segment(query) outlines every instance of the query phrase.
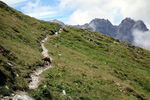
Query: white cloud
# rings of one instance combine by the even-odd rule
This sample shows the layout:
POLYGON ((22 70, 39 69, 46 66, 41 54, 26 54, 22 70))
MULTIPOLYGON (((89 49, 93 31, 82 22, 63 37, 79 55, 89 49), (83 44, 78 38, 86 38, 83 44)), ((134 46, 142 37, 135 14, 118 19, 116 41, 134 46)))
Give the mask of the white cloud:
POLYGON ((149 28, 150 26, 150 10, 149 8, 150 4, 150 0, 59 0, 60 2, 59 7, 63 9, 73 9, 75 10, 73 14, 72 14, 68 20, 68 23, 75 24, 83 24, 88 22, 96 17, 99 18, 103 18, 108 19, 115 24, 119 24, 115 22, 117 21, 115 20, 119 20, 121 19, 117 17, 119 16, 123 18, 128 17, 135 18, 133 19, 137 20, 141 19, 142 20, 146 23, 149 28))
POLYGON ((150 16, 150 8, 149 10, 150 4, 150 0, 112 0, 112 4, 115 8, 116 7, 120 8, 123 16, 124 17, 128 16, 136 20, 139 20, 140 19, 144 21, 149 28, 150 28, 150 18, 149 20, 150 16), (119 1, 121 2, 118 2, 119 1))
MULTIPOLYGON (((83 24, 88 22, 95 18, 103 18, 108 19, 114 24, 119 24, 121 20, 122 19, 126 17, 130 17, 136 20, 138 20, 140 19, 144 21, 149 28, 150 28, 150 10, 149 8, 150 4, 150 0, 56 0, 59 1, 59 4, 54 7, 46 6, 44 6, 40 4, 40 0, 35 0, 36 2, 31 1, 27 0, 1 0, 9 4, 16 4, 21 3, 27 1, 29 1, 29 3, 27 3, 25 7, 22 8, 23 12, 31 16, 42 19, 43 18, 54 15, 56 15, 56 12, 59 13, 61 9, 61 12, 71 11, 74 10, 74 11, 70 16, 66 22, 68 24, 83 24), (28 9, 28 11, 25 10, 28 9)), ((45 2, 41 0, 42 4, 43 3, 45 2)), ((51 0, 48 1, 51 2, 51 0)))
POLYGON ((26 1, 28 0, 0 0, 8 4, 9 5, 15 5, 26 1))
POLYGON ((28 2, 25 6, 21 8, 24 13, 32 17, 39 18, 39 19, 44 18, 46 18, 54 16, 56 13, 54 10, 55 9, 50 7, 52 6, 45 6, 41 5, 41 1, 39 0, 35 0, 35 2, 28 2))
POLYGON ((134 30, 133 32, 134 40, 134 44, 136 45, 150 50, 150 31, 143 32, 138 30, 134 30))
MULTIPOLYGON (((88 22, 95 18, 103 18, 108 19, 114 24, 118 24, 119 24, 119 21, 117 21, 118 23, 116 23, 116 19, 117 20, 120 20, 125 18, 126 17, 130 17, 136 20, 143 20, 150 29, 150 8, 149 10, 150 4, 150 0, 59 0, 60 2, 59 7, 62 9, 69 10, 71 9, 75 11, 70 15, 70 16, 67 22, 67 24, 83 24, 88 22)), ((134 37, 134 44, 138 46, 140 46, 144 48, 150 49, 150 31, 146 32, 141 32, 137 30, 136 29, 133 33, 134 37)))

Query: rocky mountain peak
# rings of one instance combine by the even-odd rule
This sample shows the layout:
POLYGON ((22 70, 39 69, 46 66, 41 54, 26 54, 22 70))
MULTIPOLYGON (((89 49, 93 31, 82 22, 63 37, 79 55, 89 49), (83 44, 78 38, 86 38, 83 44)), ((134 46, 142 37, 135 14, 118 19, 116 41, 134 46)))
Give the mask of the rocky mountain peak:
POLYGON ((121 21, 121 24, 134 23, 136 22, 132 19, 128 17, 126 18, 125 19, 121 21))
POLYGON ((98 24, 108 24, 112 25, 110 21, 107 19, 102 19, 96 18, 92 20, 89 24, 93 24, 91 23, 98 24))
POLYGON ((121 22, 118 26, 116 25, 112 25, 112 24, 109 20, 105 19, 101 19, 97 18, 93 19, 90 23, 84 25, 80 25, 76 27, 82 28, 89 29, 93 31, 99 32, 105 34, 106 34, 115 38, 117 38, 124 41, 132 42, 133 40, 133 36, 132 34, 133 30, 137 29, 144 32, 144 31, 148 31, 147 27, 146 26, 143 21, 140 20, 136 21, 128 17, 123 20, 121 22))
POLYGON ((61 26, 65 26, 65 24, 63 22, 56 19, 49 21, 52 22, 60 24, 61 26))
POLYGON ((138 20, 138 22, 137 20, 133 27, 135 29, 137 29, 143 31, 148 31, 148 29, 142 20, 138 20))

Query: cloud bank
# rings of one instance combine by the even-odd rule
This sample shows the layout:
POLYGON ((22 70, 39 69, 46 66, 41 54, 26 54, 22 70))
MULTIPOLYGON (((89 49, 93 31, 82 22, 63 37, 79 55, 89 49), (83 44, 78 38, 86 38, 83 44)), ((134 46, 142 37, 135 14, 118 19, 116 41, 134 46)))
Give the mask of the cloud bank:
MULTIPOLYGON (((149 10, 150 4, 150 0, 60 0, 60 2, 59 7, 63 9, 74 9, 74 11, 69 17, 67 23, 70 24, 84 24, 90 22, 92 19, 97 18, 101 18, 108 19, 114 24, 119 24, 121 20, 127 17, 130 17, 134 19, 135 20, 143 20, 149 29, 150 27, 150 8, 149 10)), ((133 32, 134 38, 134 44, 136 45, 150 50, 150 31, 146 32, 143 32, 136 30, 133 32)))
POLYGON ((8 4, 13 6, 14 5, 27 1, 28 0, 1 0, 4 2, 8 4))
POLYGON ((25 6, 21 8, 24 13, 32 17, 38 18, 39 19, 46 18, 52 16, 54 16, 56 14, 56 10, 55 12, 52 7, 48 6, 41 5, 41 1, 40 0, 36 0, 32 2, 28 2, 25 6))
POLYGON ((35 17, 41 19, 48 18, 52 16, 60 16, 60 14, 65 14, 63 13, 69 12, 68 15, 62 15, 63 19, 67 19, 65 20, 65 23, 74 25, 77 24, 84 24, 90 21, 95 18, 101 18, 108 19, 114 24, 119 24, 121 20, 125 18, 126 17, 130 17, 136 20, 143 20, 150 29, 150 10, 149 8, 150 4, 150 0, 2 0, 3 1, 10 5, 19 4, 25 2, 27 3, 22 7, 21 11, 33 17, 35 17), (57 4, 53 4, 52 5, 53 1, 57 2, 57 4), (51 6, 54 5, 56 6, 51 6))
MULTIPOLYGON (((108 19, 114 24, 119 24, 121 20, 125 18, 126 17, 130 17, 136 20, 143 20, 144 22, 150 30, 150 8, 149 10, 150 4, 150 0, 54 0, 58 2, 53 7, 52 1, 55 1, 53 0, 47 0, 45 5, 45 0, 1 0, 3 1, 11 6, 17 5, 19 4, 23 4, 21 8, 20 8, 22 12, 30 16, 40 19, 46 19, 50 20, 52 18, 58 18, 61 16, 62 21, 63 21, 67 24, 75 25, 78 24, 84 24, 90 22, 92 19, 97 18, 101 18, 108 19)), ((141 32, 137 30, 136 29, 133 33, 134 37, 134 44, 135 44, 144 48, 150 49, 150 31, 146 32, 141 32)))
POLYGON ((147 48, 146 49, 150 50, 150 31, 143 32, 138 30, 134 30, 133 32, 134 40, 134 44, 143 48, 147 48))
POLYGON ((70 16, 67 23, 72 24, 83 24, 88 22, 94 18, 103 18, 108 19, 115 24, 121 23, 119 22, 126 17, 130 17, 136 20, 142 19, 140 20, 142 20, 146 23, 149 28, 150 26, 150 10, 149 8, 150 4, 150 0, 58 0, 60 1, 59 6, 60 7, 63 9, 75 9, 75 10, 70 16))
POLYGON ((149 8, 150 4, 150 0, 55 0, 58 3, 56 4, 52 4, 54 0, 11 0, 1 0, 3 1, 10 5, 13 5, 25 2, 27 3, 21 9, 24 13, 37 18, 42 19, 51 17, 52 18, 51 16, 60 16, 59 13, 61 13, 63 18, 64 17, 65 17, 65 23, 74 25, 77 24, 83 24, 87 23, 93 19, 96 18, 101 18, 108 19, 114 24, 119 24, 121 20, 125 18, 126 17, 130 17, 136 20, 143 20, 150 29, 150 10, 149 8), (70 12, 70 11, 72 12, 67 14, 69 15, 64 14, 64 16, 63 15, 63 13, 70 12), (46 3, 45 4, 45 5, 42 4, 46 3), (56 6, 51 6, 54 5, 56 6))

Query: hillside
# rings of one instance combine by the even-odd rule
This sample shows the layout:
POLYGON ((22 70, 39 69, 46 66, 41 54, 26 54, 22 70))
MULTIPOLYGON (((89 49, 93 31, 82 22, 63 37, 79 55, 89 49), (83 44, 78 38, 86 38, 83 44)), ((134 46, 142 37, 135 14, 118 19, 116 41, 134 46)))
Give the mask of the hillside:
POLYGON ((75 100, 100 100, 98 99, 105 100, 129 100, 127 99, 136 100, 145 100, 149 98, 150 88, 149 82, 150 76, 150 55, 149 51, 144 50, 138 47, 136 47, 130 44, 125 42, 121 42, 112 38, 95 32, 91 32, 86 30, 78 29, 70 27, 66 27, 65 31, 60 34, 56 37, 51 38, 46 44, 49 49, 49 53, 52 57, 54 59, 53 64, 54 68, 47 71, 43 74, 44 80, 41 85, 41 88, 37 91, 37 95, 33 95, 37 98, 41 98, 42 94, 38 91, 41 91, 46 84, 48 90, 52 92, 54 98, 59 100, 60 98, 69 99, 71 98, 75 100), (64 96, 61 95, 64 89, 68 95, 64 96))
POLYGON ((23 90, 28 92, 31 96, 37 100, 50 100, 50 98, 56 100, 122 100, 148 100, 150 97, 150 52, 141 48, 134 46, 129 43, 120 41, 99 33, 77 28, 69 27, 64 27, 62 32, 57 35, 59 36, 52 36, 45 44, 49 51, 49 55, 53 58, 52 65, 54 67, 46 71, 41 75, 41 82, 39 88, 35 90, 28 90, 27 84, 30 79, 29 74, 34 70, 39 67, 43 65, 40 44, 40 40, 42 40, 46 34, 53 34, 60 29, 59 25, 54 23, 41 21, 38 20, 25 15, 15 10, 0 2, 0 67, 0 81, 1 79, 0 88, 0 94, 7 95, 17 90, 23 90))
POLYGON ((29 75, 33 70, 34 69, 40 66, 42 66, 43 63, 41 59, 42 58, 40 45, 40 41, 44 38, 46 34, 52 34, 59 29, 59 25, 53 23, 41 21, 35 19, 25 15, 9 7, 5 4, 2 2, 0 2, 0 81, 1 79, 0 86, 0 94, 9 94, 10 90, 28 90, 27 83, 29 80, 29 75))

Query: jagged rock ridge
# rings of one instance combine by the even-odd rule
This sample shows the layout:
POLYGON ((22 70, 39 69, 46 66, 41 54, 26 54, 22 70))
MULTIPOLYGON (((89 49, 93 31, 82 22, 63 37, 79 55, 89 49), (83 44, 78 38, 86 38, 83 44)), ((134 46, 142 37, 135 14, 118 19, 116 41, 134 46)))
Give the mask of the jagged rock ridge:
POLYGON ((108 20, 96 18, 94 19, 89 23, 87 23, 83 25, 78 25, 74 26, 77 27, 87 29, 98 32, 108 35, 113 37, 124 41, 133 42, 134 39, 132 34, 133 30, 138 29, 136 30, 144 31, 142 32, 148 31, 148 29, 144 23, 144 22, 140 20, 136 21, 130 18, 126 18, 123 20, 122 21, 118 26, 116 25, 112 25, 112 23, 108 20))

